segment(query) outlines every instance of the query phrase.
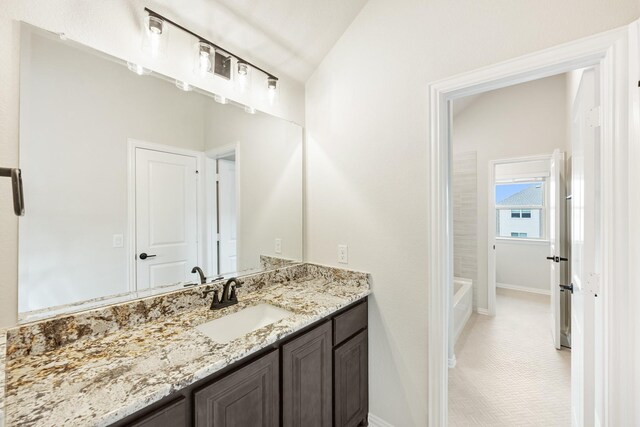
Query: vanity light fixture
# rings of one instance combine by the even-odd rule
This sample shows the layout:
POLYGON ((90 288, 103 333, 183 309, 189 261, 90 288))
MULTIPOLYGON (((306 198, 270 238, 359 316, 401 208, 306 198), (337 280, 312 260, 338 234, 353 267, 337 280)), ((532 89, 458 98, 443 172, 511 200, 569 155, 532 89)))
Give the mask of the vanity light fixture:
POLYGON ((144 8, 149 18, 153 18, 162 23, 162 31, 160 34, 164 33, 167 23, 189 34, 198 40, 197 45, 196 69, 201 73, 211 73, 225 78, 230 79, 230 67, 231 59, 234 57, 238 65, 237 76, 240 80, 244 74, 248 82, 251 68, 257 70, 263 73, 267 76, 267 92, 269 101, 272 105, 276 100, 277 96, 277 77, 261 68, 219 46, 203 37, 148 8, 144 8))
POLYGON ((164 53, 164 46, 165 46, 167 37, 164 36, 165 30, 165 23, 163 19, 154 15, 148 15, 145 19, 145 43, 148 47, 151 53, 152 57, 157 57, 164 53))
POLYGON ((129 70, 141 76, 143 75, 147 75, 151 73, 151 70, 144 67, 138 64, 130 62, 127 62, 127 66, 129 70))
POLYGON ((193 89, 191 85, 185 81, 177 80, 176 80, 175 84, 177 85, 175 86, 185 92, 190 91, 193 89))

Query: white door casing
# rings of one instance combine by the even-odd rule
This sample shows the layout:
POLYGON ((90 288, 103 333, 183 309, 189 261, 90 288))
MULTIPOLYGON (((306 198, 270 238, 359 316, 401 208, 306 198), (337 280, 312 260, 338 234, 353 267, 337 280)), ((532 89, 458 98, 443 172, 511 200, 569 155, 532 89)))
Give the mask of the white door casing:
POLYGON ((135 148, 135 239, 136 289, 140 290, 179 283, 190 280, 191 270, 198 262, 198 250, 197 157, 140 148, 135 148), (140 258, 142 252, 150 256, 145 259, 140 258))
POLYGON ((218 159, 218 172, 219 176, 218 193, 218 211, 220 240, 219 255, 219 270, 220 274, 232 273, 237 271, 237 212, 236 205, 237 201, 236 192, 236 166, 235 161, 222 159, 218 159))
POLYGON ((571 364, 572 368, 572 426, 596 426, 595 394, 596 342, 595 305, 596 292, 592 286, 599 276, 598 267, 599 263, 596 246, 598 236, 597 209, 600 204, 598 199, 597 180, 598 171, 597 162, 599 142, 599 123, 593 121, 593 115, 599 108, 597 85, 597 72, 593 67, 583 71, 574 103, 571 108, 572 120, 572 153, 571 244, 571 280, 573 287, 571 318, 572 342, 571 364))
POLYGON ((556 349, 561 349, 561 322, 560 299, 561 270, 560 259, 564 259, 564 254, 561 253, 563 247, 562 242, 562 233, 561 224, 563 224, 562 218, 563 196, 564 196, 562 180, 564 173, 564 154, 557 149, 551 155, 550 164, 548 185, 549 197, 549 222, 548 226, 549 234, 549 255, 551 296, 550 300, 551 308, 551 326, 553 341, 556 349))
POLYGON ((631 255, 640 253, 636 223, 630 223, 629 205, 638 203, 628 195, 638 193, 638 187, 631 178, 636 177, 640 158, 637 142, 640 138, 640 124, 635 115, 640 103, 638 93, 638 22, 629 25, 438 81, 430 84, 429 115, 430 138, 429 145, 429 232, 427 241, 429 250, 428 286, 429 290, 428 356, 428 414, 430 426, 447 426, 448 375, 448 346, 449 284, 453 277, 451 228, 450 137, 451 125, 449 104, 452 100, 585 67, 598 65, 602 71, 598 77, 602 103, 601 150, 599 183, 603 205, 608 208, 601 210, 601 238, 596 244, 603 263, 599 282, 602 294, 601 309, 595 313, 602 329, 601 364, 595 364, 602 387, 602 425, 640 425, 640 409, 637 404, 640 394, 640 379, 629 376, 639 360, 637 345, 633 339, 640 316, 636 308, 640 303, 640 293, 631 285, 640 279, 640 269, 637 262, 629 262, 631 255), (630 239, 629 231, 637 232, 630 239))

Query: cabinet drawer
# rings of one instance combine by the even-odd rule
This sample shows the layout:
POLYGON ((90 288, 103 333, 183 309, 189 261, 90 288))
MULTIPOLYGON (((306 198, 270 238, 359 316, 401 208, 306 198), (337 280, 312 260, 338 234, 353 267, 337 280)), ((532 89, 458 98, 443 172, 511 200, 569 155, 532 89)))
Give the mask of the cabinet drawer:
POLYGON ((338 345, 348 338, 352 336, 359 331, 367 327, 368 317, 368 308, 366 301, 335 317, 333 320, 334 334, 333 332, 334 345, 338 345))
POLYGON ((131 427, 172 427, 187 426, 186 415, 186 402, 184 398, 181 398, 148 414, 130 424, 131 427))

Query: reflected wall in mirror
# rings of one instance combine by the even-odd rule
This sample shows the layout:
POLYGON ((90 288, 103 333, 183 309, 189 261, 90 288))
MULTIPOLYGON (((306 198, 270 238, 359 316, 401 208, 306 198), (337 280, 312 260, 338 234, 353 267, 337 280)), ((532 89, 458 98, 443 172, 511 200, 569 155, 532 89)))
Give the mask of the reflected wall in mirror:
POLYGON ((21 321, 171 290, 198 279, 191 271, 194 266, 200 266, 208 277, 242 274, 297 261, 302 259, 302 127, 261 113, 249 114, 242 105, 216 103, 211 93, 180 90, 173 80, 157 75, 140 76, 128 70, 124 62, 24 24, 21 40, 20 159, 28 208, 19 228, 19 309, 21 321))

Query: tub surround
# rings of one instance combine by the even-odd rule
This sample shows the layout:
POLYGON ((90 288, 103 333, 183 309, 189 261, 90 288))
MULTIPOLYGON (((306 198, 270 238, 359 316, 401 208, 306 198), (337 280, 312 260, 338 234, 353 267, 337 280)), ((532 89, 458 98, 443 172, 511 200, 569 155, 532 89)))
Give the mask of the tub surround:
POLYGON ((73 315, 60 317, 12 329, 7 332, 6 367, 0 371, 0 381, 6 372, 6 396, 0 390, 0 420, 4 409, 5 425, 107 425, 139 410, 182 388, 187 386, 367 296, 370 292, 368 274, 309 264, 300 264, 242 278, 245 286, 239 290, 239 304, 215 312, 208 309, 210 299, 201 297, 202 286, 181 291, 73 315), (225 344, 216 343, 195 330, 197 325, 259 303, 267 303, 292 311, 294 315, 225 344))

